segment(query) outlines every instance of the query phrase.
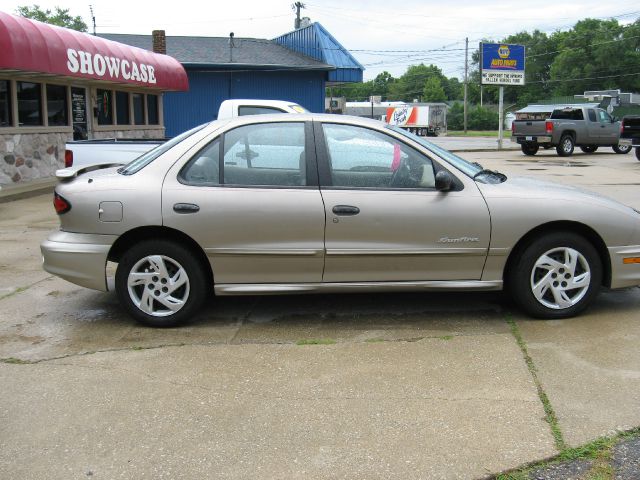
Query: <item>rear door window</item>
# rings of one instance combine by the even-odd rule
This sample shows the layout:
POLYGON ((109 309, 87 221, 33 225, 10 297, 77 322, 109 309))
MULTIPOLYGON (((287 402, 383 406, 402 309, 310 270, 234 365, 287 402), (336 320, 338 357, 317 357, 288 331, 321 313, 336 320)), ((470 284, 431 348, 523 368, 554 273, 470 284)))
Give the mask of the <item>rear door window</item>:
POLYGON ((290 123, 269 123, 246 125, 227 132, 224 136, 223 177, 223 183, 229 185, 300 186, 306 186, 305 124, 301 122, 290 123))

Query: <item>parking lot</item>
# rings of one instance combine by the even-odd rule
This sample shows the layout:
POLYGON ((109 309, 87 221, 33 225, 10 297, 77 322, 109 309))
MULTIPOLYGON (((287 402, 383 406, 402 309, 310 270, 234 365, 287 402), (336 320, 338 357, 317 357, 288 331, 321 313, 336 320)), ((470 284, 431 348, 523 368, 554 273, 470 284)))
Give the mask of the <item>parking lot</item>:
MULTIPOLYGON (((153 329, 137 326, 118 305, 115 293, 96 292, 72 285, 41 270, 39 243, 58 225, 49 194, 0 204, 0 417, 0 478, 363 478, 480 478, 555 455, 565 446, 578 446, 599 437, 640 426, 640 289, 601 293, 592 308, 578 318, 554 321, 533 321, 521 315, 501 293, 329 295, 278 297, 223 297, 212 299, 203 313, 185 328, 153 329), (545 405, 554 411, 558 423, 549 425, 545 405)), ((552 149, 528 158, 518 151, 461 153, 463 157, 510 175, 527 175, 594 190, 640 210, 640 164, 633 154, 615 155, 608 149, 561 159, 552 149)))

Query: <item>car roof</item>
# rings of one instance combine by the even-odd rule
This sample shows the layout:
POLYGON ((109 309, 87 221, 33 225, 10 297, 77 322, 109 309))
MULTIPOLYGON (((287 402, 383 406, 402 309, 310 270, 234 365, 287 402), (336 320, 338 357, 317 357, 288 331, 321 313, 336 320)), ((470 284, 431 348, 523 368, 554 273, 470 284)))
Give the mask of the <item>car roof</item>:
POLYGON ((284 112, 279 114, 269 114, 249 115, 237 117, 227 120, 230 125, 238 125, 278 122, 294 122, 317 121, 337 123, 351 124, 363 126, 369 126, 375 128, 379 128, 387 125, 383 122, 368 118, 346 115, 336 114, 314 113, 288 114, 284 112))

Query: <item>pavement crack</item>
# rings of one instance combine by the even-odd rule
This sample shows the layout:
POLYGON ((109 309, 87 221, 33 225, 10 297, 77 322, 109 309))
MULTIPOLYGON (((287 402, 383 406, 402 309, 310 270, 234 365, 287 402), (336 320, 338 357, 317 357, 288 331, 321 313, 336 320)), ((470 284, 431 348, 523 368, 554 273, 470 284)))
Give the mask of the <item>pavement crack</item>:
POLYGON ((247 311, 244 315, 240 317, 236 325, 236 329, 233 335, 226 344, 235 344, 235 341, 238 336, 242 326, 246 323, 256 307, 260 300, 259 298, 256 298, 247 311))
POLYGON ((14 296, 18 294, 28 290, 33 287, 43 282, 54 278, 55 277, 51 275, 25 286, 19 287, 17 288, 13 291, 4 295, 0 296, 0 301, 14 296))
POLYGON ((567 449, 567 444, 561 431, 557 416, 540 380, 538 376, 537 368, 531 356, 529 355, 526 343, 517 324, 511 317, 507 316, 506 321, 510 328, 512 334, 521 350, 524 360, 536 387, 539 399, 542 404, 545 414, 545 419, 549 425, 557 449, 561 452, 567 449))

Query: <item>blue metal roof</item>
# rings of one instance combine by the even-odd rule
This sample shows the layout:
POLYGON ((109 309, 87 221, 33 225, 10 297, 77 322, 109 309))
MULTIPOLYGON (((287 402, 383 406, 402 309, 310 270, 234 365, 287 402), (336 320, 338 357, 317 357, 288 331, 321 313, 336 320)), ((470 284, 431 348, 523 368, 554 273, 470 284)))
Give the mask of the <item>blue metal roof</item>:
POLYGON ((328 82, 362 82, 364 67, 319 23, 315 22, 308 26, 288 33, 273 39, 273 41, 290 49, 315 59, 326 64, 335 66, 336 70, 328 72, 328 82))

